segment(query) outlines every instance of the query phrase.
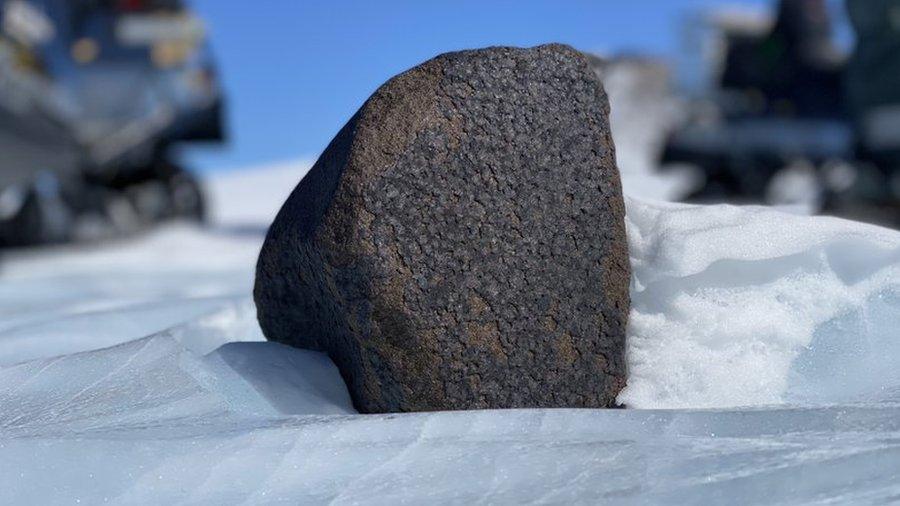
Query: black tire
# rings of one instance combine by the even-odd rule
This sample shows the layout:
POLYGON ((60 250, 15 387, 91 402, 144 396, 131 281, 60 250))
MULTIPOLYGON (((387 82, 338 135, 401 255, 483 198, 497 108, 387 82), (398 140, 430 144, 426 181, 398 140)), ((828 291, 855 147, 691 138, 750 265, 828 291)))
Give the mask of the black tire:
POLYGON ((141 222, 148 226, 170 219, 186 219, 204 222, 206 215, 206 205, 201 186, 197 178, 177 164, 162 155, 150 165, 140 169, 123 171, 124 176, 115 180, 110 186, 128 197, 140 218, 141 222))
POLYGON ((171 177, 168 182, 174 216, 178 218, 184 218, 201 222, 205 222, 207 217, 206 200, 200 184, 196 177, 186 171, 180 170, 171 177))
POLYGON ((70 208, 57 196, 48 196, 32 188, 27 193, 19 210, 15 215, 6 220, 0 221, 0 245, 7 247, 22 247, 66 242, 71 239, 73 217, 70 208))

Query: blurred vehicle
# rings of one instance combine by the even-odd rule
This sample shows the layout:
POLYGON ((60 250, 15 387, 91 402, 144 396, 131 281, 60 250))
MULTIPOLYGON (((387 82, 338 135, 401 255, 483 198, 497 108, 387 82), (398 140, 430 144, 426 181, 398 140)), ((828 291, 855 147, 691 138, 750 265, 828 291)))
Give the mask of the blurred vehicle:
POLYGON ((0 154, 0 245, 13 246, 95 238, 136 230, 170 217, 203 218, 204 204, 197 180, 174 161, 171 147, 183 141, 223 141, 222 97, 202 24, 179 0, 0 0, 0 154))
POLYGON ((703 200, 737 200, 760 201, 773 191, 772 184, 780 170, 802 161, 814 165, 847 158, 852 155, 852 131, 846 120, 840 74, 845 59, 831 44, 829 15, 821 0, 782 0, 776 17, 762 17, 733 12, 714 12, 701 22, 707 24, 709 65, 718 68, 709 73, 715 78, 714 87, 692 103, 688 120, 669 140, 663 154, 663 164, 688 163, 701 168, 707 183, 693 198, 703 200))
POLYGON ((859 44, 850 56, 834 43, 834 24, 825 0, 780 0, 776 16, 768 18, 714 14, 702 20, 709 38, 706 65, 716 67, 714 88, 693 99, 687 121, 670 136, 662 156, 662 165, 686 163, 699 167, 707 182, 690 199, 746 201, 801 205, 810 211, 822 211, 887 223, 900 223, 896 210, 900 195, 889 184, 897 167, 892 154, 872 147, 872 139, 880 139, 889 131, 900 134, 900 122, 893 113, 900 104, 900 43, 900 0, 849 0, 848 6, 859 44), (874 204, 880 209, 873 214, 865 210, 874 204))

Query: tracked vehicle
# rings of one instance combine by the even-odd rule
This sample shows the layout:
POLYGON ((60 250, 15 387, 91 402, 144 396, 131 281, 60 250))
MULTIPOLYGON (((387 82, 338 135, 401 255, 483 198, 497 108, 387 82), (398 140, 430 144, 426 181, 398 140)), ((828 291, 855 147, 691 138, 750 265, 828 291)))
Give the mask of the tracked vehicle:
POLYGON ((97 238, 134 231, 172 217, 204 218, 202 194, 195 178, 177 164, 172 147, 182 142, 223 141, 223 99, 201 22, 179 0, 0 0, 0 246, 16 246, 97 238))
POLYGON ((662 166, 685 163, 698 167, 707 181, 690 199, 700 201, 738 201, 804 205, 809 210, 900 226, 900 185, 898 179, 900 144, 900 53, 900 0, 853 0, 831 3, 821 0, 781 0, 774 17, 758 19, 710 15, 705 21, 712 48, 705 64, 714 86, 694 99, 687 121, 674 130, 662 153, 662 166), (853 48, 841 49, 834 32, 835 7, 845 8, 857 41, 853 48))

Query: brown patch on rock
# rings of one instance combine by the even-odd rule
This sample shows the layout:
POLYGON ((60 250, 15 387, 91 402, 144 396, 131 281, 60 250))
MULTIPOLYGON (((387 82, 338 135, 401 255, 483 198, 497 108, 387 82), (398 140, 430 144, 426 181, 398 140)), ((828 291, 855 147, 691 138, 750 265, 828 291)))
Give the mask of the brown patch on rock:
POLYGON ((557 355, 560 365, 564 367, 573 367, 578 359, 579 353, 576 347, 572 336, 568 332, 564 332, 555 340, 558 351, 557 355))
POLYGON ((473 317, 480 317, 486 314, 489 308, 485 300, 475 292, 473 290, 470 295, 468 300, 471 313, 473 317))
POLYGON ((479 323, 469 322, 466 326, 469 338, 467 342, 479 349, 488 351, 492 355, 499 360, 507 360, 507 354, 501 341, 499 328, 496 322, 479 323))

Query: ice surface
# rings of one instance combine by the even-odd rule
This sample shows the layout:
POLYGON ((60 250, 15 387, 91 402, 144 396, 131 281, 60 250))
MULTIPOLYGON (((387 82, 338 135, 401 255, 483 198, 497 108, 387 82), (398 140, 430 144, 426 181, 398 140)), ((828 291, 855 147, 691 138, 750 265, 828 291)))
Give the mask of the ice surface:
POLYGON ((896 408, 857 407, 718 412, 708 411, 595 411, 549 410, 449 413, 394 416, 287 417, 185 423, 173 425, 50 437, 6 438, 0 452, 8 472, 0 473, 0 503, 148 503, 429 504, 444 503, 471 504, 595 504, 602 501, 680 504, 760 504, 814 502, 888 502, 900 494, 896 471, 900 452, 900 419, 896 408))
POLYGON ((198 347, 202 346, 201 340, 206 339, 205 347, 211 350, 227 342, 238 340, 264 340, 257 328, 244 329, 244 335, 223 337, 224 332, 234 331, 233 321, 224 322, 210 332, 202 333, 199 328, 211 321, 226 319, 230 313, 242 310, 255 315, 255 310, 251 302, 242 297, 241 301, 224 298, 176 299, 170 302, 161 301, 60 316, 20 325, 0 331, 0 366, 14 364, 31 360, 107 347, 141 338, 156 332, 170 329, 174 332, 185 333, 178 324, 188 324, 192 342, 198 347))
MULTIPOLYGON (((900 233, 839 220, 795 216, 761 208, 696 207, 628 199, 628 228, 634 272, 632 325, 629 331, 629 386, 620 398, 632 407, 673 409, 491 411, 373 416, 356 415, 334 365, 322 355, 263 342, 250 296, 254 262, 267 223, 285 195, 309 165, 301 164, 252 173, 227 175, 211 181, 218 222, 204 230, 180 225, 103 247, 54 250, 5 258, 0 279, 0 504, 198 504, 599 503, 885 503, 900 498, 900 344, 895 329, 900 321, 900 233)), ((627 193, 666 195, 666 188, 633 192, 634 184, 661 184, 659 179, 624 178, 627 193)))
POLYGON ((205 356, 193 353, 168 334, 163 333, 109 348, 23 363, 0 369, 0 428, 4 436, 29 437, 53 435, 59 436, 128 430, 137 432, 161 427, 173 428, 185 424, 222 424, 227 421, 283 415, 327 415, 355 413, 345 387, 335 366, 323 354, 290 348, 276 343, 260 342, 228 344, 205 356))

